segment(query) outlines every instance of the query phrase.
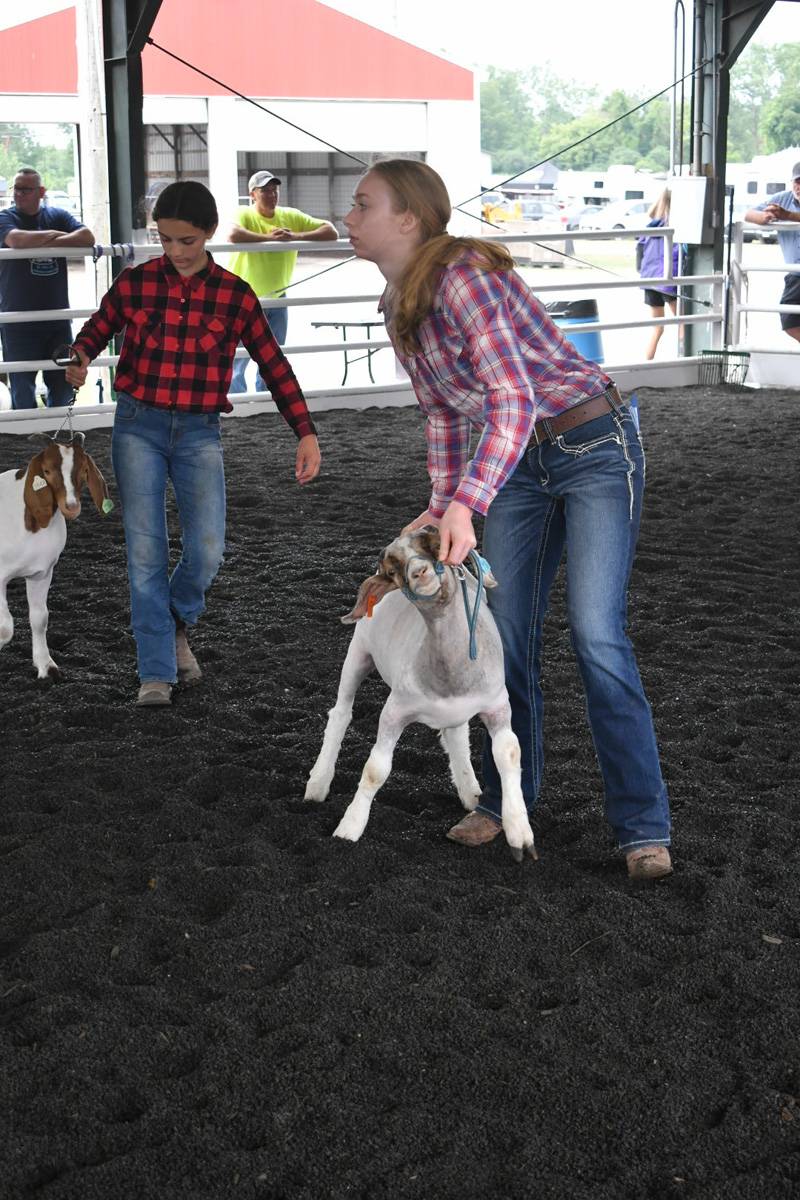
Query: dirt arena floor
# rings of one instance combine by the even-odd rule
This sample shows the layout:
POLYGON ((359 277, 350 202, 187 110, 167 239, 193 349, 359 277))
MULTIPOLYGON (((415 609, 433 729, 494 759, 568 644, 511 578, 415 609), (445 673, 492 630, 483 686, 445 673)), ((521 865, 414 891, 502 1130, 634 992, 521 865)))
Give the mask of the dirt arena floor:
MULTIPOLYGON (((385 690, 377 679, 363 685, 328 803, 303 804, 304 780, 316 756, 350 633, 339 621, 384 544, 426 504, 422 419, 414 409, 320 414, 325 473, 303 491, 292 481, 293 438, 277 416, 224 423, 229 499, 229 553, 193 642, 207 674, 203 686, 177 693, 172 710, 134 711, 135 680, 119 512, 102 519, 88 502, 70 533, 51 591, 50 648, 64 675, 58 683, 38 683, 32 671, 23 584, 11 588, 17 635, 0 656, 3 791, 0 815, 0 1188, 1 1200, 237 1200, 651 1200, 779 1200, 800 1195, 800 925, 798 903, 800 631, 797 465, 800 442, 798 393, 693 389, 639 393, 650 479, 631 593, 631 628, 654 714, 673 806, 675 875, 646 889, 630 886, 604 820, 599 782, 558 590, 548 620, 546 668, 548 769, 534 825, 541 861, 515 865, 502 841, 471 852, 444 839, 460 811, 435 734, 421 726, 407 730, 360 844, 331 839, 370 748, 385 690)), ((25 438, 0 435, 0 470, 21 465, 36 450, 25 438)), ((111 483, 109 430, 89 433, 86 445, 111 483)))

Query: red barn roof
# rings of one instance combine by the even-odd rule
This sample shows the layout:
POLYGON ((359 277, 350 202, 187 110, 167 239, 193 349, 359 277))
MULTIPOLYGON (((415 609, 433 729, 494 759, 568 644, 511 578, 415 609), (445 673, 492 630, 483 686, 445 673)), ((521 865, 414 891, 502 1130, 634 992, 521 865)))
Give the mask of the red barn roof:
MULTIPOLYGON (((153 41, 244 94, 259 97, 403 100, 471 100, 475 92, 472 72, 332 9, 317 0, 293 0, 287 5, 272 7, 264 2, 262 15, 253 0, 192 0, 190 21, 184 0, 164 0, 152 32, 153 41)), ((0 61, 4 62, 0 90, 7 93, 76 94, 78 85, 75 43, 75 9, 71 8, 0 31, 0 61)), ((213 96, 230 94, 225 86, 215 84, 148 44, 142 56, 145 95, 213 96)))

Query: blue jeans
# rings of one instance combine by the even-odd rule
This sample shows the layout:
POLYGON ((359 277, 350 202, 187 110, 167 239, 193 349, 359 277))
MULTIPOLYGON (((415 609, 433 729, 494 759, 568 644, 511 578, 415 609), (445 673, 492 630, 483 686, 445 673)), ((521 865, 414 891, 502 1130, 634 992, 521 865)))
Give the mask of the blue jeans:
POLYGON ((205 593, 217 573, 223 557, 225 530, 225 485, 218 413, 200 413, 161 409, 138 402, 124 393, 118 393, 112 440, 112 459, 121 506, 125 533, 133 631, 137 647, 140 681, 176 681, 175 617, 193 625, 205 609, 205 593), (174 489, 181 530, 181 556, 173 572, 169 572, 169 544, 166 513, 166 493, 168 480, 174 489))
MULTIPOLYGON (((49 359, 58 347, 72 343, 72 327, 69 321, 43 323, 4 325, 0 331, 4 362, 49 359)), ((13 409, 35 409, 37 405, 35 384, 37 371, 10 373, 8 377, 13 409)), ((64 369, 43 370, 43 376, 47 391, 46 406, 66 406, 72 402, 74 393, 72 387, 66 382, 64 369)))
MULTIPOLYGON (((638 534, 646 461, 631 412, 626 407, 579 426, 551 443, 529 449, 490 506, 484 529, 484 552, 500 585, 486 593, 504 645, 506 681, 512 708, 512 724, 522 748, 522 787, 529 813, 538 798, 543 770, 542 632, 551 586, 566 549, 567 612, 572 641, 585 693, 588 718, 604 786, 606 815, 621 849, 670 842, 670 821, 667 794, 660 767, 652 718, 626 628, 626 593, 638 534)), ((488 739, 483 758, 484 792, 478 809, 500 818, 500 783, 488 739)))
MULTIPOLYGON (((284 345, 286 340, 288 327, 288 307, 265 310, 265 316, 272 332, 279 345, 284 345)), ((229 394, 238 394, 247 392, 246 377, 246 371, 252 360, 248 358, 235 359, 232 380, 229 389, 229 394)), ((256 373, 255 388, 256 392, 266 392, 267 388, 258 369, 256 373)))

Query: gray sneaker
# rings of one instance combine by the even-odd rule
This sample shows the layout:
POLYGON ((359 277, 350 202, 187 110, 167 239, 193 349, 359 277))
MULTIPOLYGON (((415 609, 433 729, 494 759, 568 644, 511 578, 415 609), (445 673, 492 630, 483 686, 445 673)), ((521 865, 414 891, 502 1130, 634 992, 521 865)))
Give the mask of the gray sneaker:
POLYGON ((136 701, 136 706, 144 707, 171 706, 172 686, 169 682, 151 681, 142 684, 139 689, 136 701))

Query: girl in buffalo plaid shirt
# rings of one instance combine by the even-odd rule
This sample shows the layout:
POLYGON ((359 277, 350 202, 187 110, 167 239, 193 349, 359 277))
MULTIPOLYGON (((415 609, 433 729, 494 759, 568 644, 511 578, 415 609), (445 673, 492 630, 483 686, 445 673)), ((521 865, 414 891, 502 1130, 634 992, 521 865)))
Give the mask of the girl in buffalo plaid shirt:
POLYGON ((190 684, 200 680, 202 672, 188 645, 184 627, 194 624, 204 609, 206 593, 222 561, 225 532, 225 493, 219 414, 233 410, 227 396, 236 348, 241 341, 259 367, 278 409, 298 439, 295 478, 303 485, 319 474, 320 455, 314 427, 296 377, 270 331, 256 295, 244 281, 218 266, 205 248, 217 228, 217 209, 212 195, 200 182, 184 181, 169 185, 159 196, 153 214, 165 254, 121 274, 75 339, 74 352, 80 363, 67 369, 67 379, 75 387, 85 382, 88 363, 100 354, 114 335, 126 331, 114 380, 117 401, 112 443, 112 455, 125 529, 132 618, 141 684, 136 701, 139 706, 169 705, 175 680, 190 684), (182 554, 170 575, 166 512, 167 481, 172 482, 181 526, 182 554))
MULTIPOLYGON (((602 368, 579 355, 519 276, 506 249, 494 243, 446 234, 452 208, 442 179, 423 162, 401 159, 377 161, 356 185, 353 208, 345 220, 356 255, 375 262, 388 282, 382 304, 394 349, 408 373, 426 420, 431 493, 427 508, 407 529, 434 522, 441 529, 441 560, 459 565, 476 544, 472 515, 485 516, 484 549, 499 585, 487 595, 502 638, 513 727, 521 746, 523 792, 530 812, 538 798, 543 768, 542 630, 550 589, 565 549, 567 553, 568 618, 586 696, 586 706, 604 785, 606 814, 633 879, 653 879, 670 872, 670 818, 651 717, 626 629, 626 591, 638 530, 644 479, 644 457, 635 418, 602 368)), ((501 785, 489 744, 484 754, 484 788, 479 806, 449 832, 452 839, 470 847, 491 841, 500 831, 501 785)))

